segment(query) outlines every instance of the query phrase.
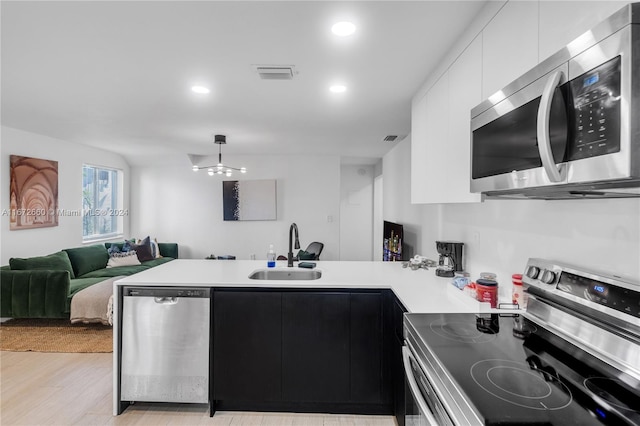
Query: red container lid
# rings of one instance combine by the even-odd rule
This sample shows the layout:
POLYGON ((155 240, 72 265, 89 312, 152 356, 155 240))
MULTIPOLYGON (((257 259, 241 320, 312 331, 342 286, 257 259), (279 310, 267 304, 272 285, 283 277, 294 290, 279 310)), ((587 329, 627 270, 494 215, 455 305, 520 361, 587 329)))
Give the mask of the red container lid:
POLYGON ((489 287, 498 285, 497 281, 493 280, 485 279, 479 279, 475 281, 477 285, 485 286, 489 286, 489 287))
POLYGON ((513 274, 512 277, 512 283, 515 285, 522 285, 522 274, 513 274))

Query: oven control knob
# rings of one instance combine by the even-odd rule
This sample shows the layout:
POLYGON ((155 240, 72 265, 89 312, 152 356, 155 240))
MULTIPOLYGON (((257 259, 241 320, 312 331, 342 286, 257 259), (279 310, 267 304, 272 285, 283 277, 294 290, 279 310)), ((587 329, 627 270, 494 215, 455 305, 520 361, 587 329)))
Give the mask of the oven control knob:
POLYGON ((556 278, 556 274, 552 271, 548 270, 544 270, 540 278, 540 280, 544 283, 549 284, 553 284, 556 278))
POLYGON ((526 276, 532 279, 536 279, 537 278, 540 271, 540 270, 538 267, 534 266, 529 266, 525 272, 526 276))

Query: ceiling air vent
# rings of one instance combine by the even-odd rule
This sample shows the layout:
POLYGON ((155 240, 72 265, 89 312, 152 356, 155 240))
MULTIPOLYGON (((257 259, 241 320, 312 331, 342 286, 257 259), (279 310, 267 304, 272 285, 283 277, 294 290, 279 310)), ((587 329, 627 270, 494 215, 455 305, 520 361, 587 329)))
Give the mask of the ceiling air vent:
POLYGON ((291 80, 297 72, 294 65, 255 65, 254 67, 261 79, 270 80, 291 80))
POLYGON ((396 135, 386 135, 388 136, 384 137, 383 142, 398 142, 402 140, 407 136, 405 135, 400 135, 402 136, 396 135))

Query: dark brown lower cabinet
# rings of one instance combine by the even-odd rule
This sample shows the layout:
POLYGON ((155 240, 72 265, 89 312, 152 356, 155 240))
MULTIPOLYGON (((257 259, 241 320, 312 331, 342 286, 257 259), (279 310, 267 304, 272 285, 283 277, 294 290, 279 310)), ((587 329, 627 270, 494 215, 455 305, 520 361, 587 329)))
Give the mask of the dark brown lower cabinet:
POLYGON ((391 339, 391 363, 393 394, 394 413, 398 426, 404 426, 406 409, 405 406, 405 376, 402 353, 402 347, 404 343, 403 332, 403 314, 408 311, 390 290, 388 299, 391 312, 393 329, 391 339))
POLYGON ((256 401, 273 402, 282 400, 282 345, 281 293, 275 292, 233 290, 235 291, 214 291, 212 336, 213 348, 213 374, 212 378, 214 398, 227 401, 256 401))
POLYGON ((213 401, 218 410, 269 410, 377 414, 394 414, 393 387, 391 317, 387 291, 351 290, 258 290, 219 289, 214 292, 213 335, 213 401))
POLYGON ((288 401, 295 401, 312 403, 345 402, 350 401, 350 293, 314 292, 283 292, 283 310, 282 314, 283 324, 282 340, 283 362, 283 400, 288 401))
POLYGON ((384 293, 379 292, 371 293, 350 293, 350 344, 351 348, 350 357, 350 381, 351 385, 350 394, 350 400, 365 403, 384 404, 389 398, 391 390, 389 385, 390 379, 387 347, 388 335, 385 331, 384 293))

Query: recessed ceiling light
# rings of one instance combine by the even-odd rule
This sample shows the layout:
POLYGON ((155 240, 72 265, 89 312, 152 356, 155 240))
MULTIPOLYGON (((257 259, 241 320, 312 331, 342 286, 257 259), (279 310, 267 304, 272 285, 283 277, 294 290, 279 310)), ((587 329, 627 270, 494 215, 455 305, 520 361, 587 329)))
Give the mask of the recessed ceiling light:
POLYGON ((332 85, 329 89, 331 92, 336 93, 343 93, 347 90, 346 86, 342 85, 332 85))
POLYGON ((194 92, 200 94, 206 94, 210 93, 210 90, 207 88, 203 86, 192 86, 191 89, 194 92))
POLYGON ((339 22, 333 25, 332 27, 332 31, 335 35, 343 37, 348 36, 354 33, 356 29, 355 25, 351 22, 343 21, 344 22, 339 22))

